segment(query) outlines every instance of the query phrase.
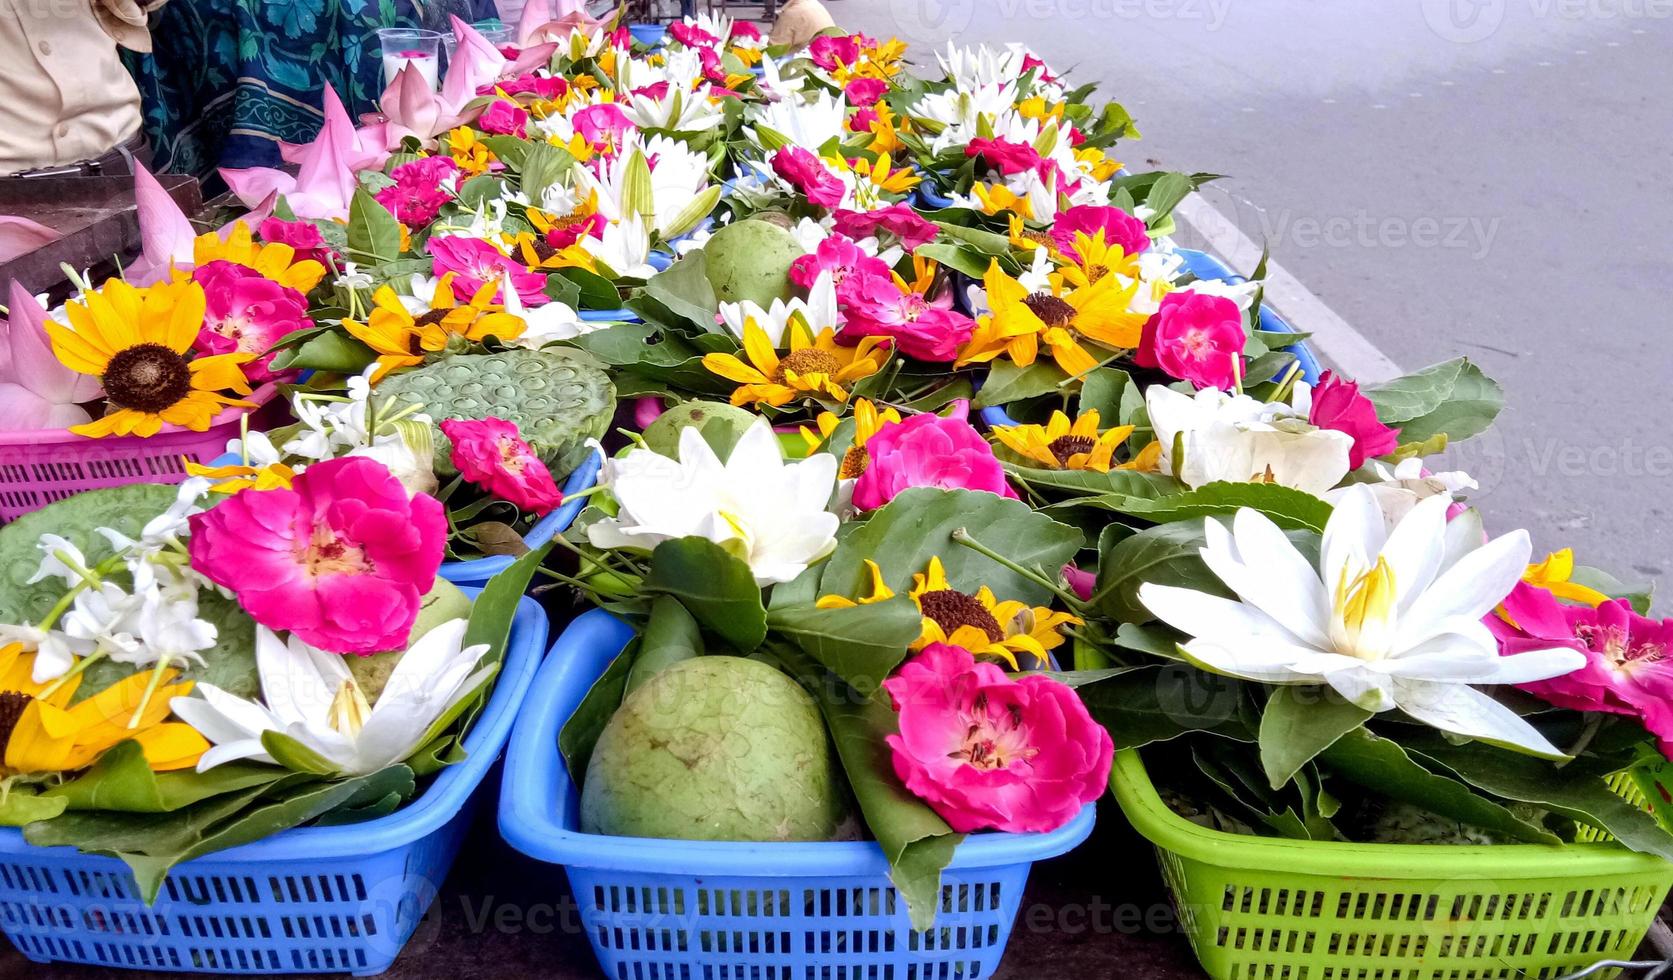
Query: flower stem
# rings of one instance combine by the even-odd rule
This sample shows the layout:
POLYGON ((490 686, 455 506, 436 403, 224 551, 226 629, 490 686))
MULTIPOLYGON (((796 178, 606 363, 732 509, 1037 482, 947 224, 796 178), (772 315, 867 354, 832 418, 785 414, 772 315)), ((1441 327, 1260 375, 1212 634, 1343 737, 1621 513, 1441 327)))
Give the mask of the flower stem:
POLYGON ((1033 569, 1022 566, 980 543, 970 535, 966 529, 961 527, 952 532, 951 538, 954 542, 978 553, 1002 566, 1047 589, 1077 612, 1085 612, 1089 608, 1077 595, 1033 569))
POLYGON ((99 646, 87 656, 82 658, 61 676, 53 681, 36 694, 36 699, 43 700, 48 698, 66 683, 80 674, 93 664, 104 658, 107 652, 103 646, 99 646))
POLYGON ((168 654, 160 655, 152 671, 146 687, 138 706, 127 723, 126 728, 133 731, 138 728, 142 717, 160 685, 170 659, 168 654))
POLYGON ((1601 729, 1604 715, 1598 712, 1588 712, 1585 717, 1585 724, 1575 743, 1566 753, 1571 758, 1560 761, 1555 764, 1558 769, 1563 768, 1580 756, 1590 744, 1601 729))

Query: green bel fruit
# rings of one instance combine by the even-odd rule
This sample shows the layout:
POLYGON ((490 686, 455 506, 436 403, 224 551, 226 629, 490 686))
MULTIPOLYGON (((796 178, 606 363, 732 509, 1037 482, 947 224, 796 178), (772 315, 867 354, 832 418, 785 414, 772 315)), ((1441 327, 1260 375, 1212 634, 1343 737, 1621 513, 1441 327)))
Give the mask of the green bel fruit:
MULTIPOLYGON (((437 423, 449 419, 477 420, 496 417, 516 424, 520 433, 560 481, 585 459, 587 439, 600 438, 607 432, 616 408, 616 389, 602 365, 587 353, 568 349, 532 350, 513 348, 486 354, 451 354, 413 370, 393 375, 381 383, 374 394, 380 398, 395 397, 399 402, 417 405, 437 423)), ((438 476, 446 480, 458 473, 451 461, 452 444, 437 427, 435 434, 435 466, 438 476)))
POLYGON ((696 427, 724 459, 731 447, 760 417, 749 411, 723 402, 690 401, 678 404, 663 413, 643 433, 647 448, 669 458, 679 458, 680 431, 688 427, 696 427))
MULTIPOLYGON (((429 593, 423 597, 419 614, 409 635, 408 648, 420 640, 435 627, 455 619, 469 619, 473 602, 453 583, 438 577, 429 593)), ((402 649, 363 656, 351 654, 344 655, 344 660, 352 676, 369 702, 375 702, 385 687, 389 677, 406 651, 402 649)))
POLYGON ((760 662, 736 657, 704 656, 665 667, 630 694, 602 732, 586 770, 580 813, 583 832, 620 836, 719 841, 823 841, 839 835, 846 805, 843 787, 819 711, 807 693, 781 671, 760 662))
POLYGON ((791 263, 804 252, 793 235, 783 227, 761 220, 747 219, 722 227, 704 245, 705 268, 716 298, 720 302, 753 301, 764 308, 770 306, 774 299, 787 300, 792 297, 792 284, 789 275, 791 263))

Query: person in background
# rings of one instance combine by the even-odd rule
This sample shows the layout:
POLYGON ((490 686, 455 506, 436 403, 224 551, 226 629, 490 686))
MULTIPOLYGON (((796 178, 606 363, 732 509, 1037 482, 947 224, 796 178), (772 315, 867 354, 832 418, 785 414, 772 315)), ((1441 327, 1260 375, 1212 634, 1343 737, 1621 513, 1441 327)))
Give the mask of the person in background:
POLYGON ((804 47, 823 30, 835 27, 835 22, 820 0, 789 0, 778 14, 769 38, 769 43, 776 46, 783 45, 795 50, 804 47))
POLYGON ((165 0, 0 0, 0 176, 131 175, 135 158, 148 162, 142 133, 139 90, 118 56, 118 46, 144 52, 152 49, 146 14, 165 0))

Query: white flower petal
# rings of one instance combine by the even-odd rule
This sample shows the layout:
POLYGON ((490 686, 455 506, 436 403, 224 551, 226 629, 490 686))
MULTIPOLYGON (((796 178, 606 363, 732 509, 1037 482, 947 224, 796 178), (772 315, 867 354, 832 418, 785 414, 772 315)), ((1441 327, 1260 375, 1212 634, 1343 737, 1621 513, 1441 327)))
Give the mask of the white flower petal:
POLYGON ((1248 604, 1254 605, 1305 643, 1321 647, 1328 647, 1328 600, 1318 576, 1306 560, 1271 519, 1251 509, 1241 509, 1234 518, 1235 537, 1214 520, 1205 522, 1207 545, 1200 554, 1211 570, 1248 604), (1244 563, 1243 555, 1258 556, 1259 566, 1244 563))
POLYGON ((1403 649, 1413 647, 1439 631, 1444 621, 1453 618, 1479 620, 1503 601, 1524 573, 1531 551, 1531 542, 1526 531, 1519 530, 1497 538, 1463 557, 1438 577, 1432 587, 1416 600, 1401 618, 1396 648, 1403 649))
POLYGON ((1412 718, 1442 730, 1552 759, 1567 758, 1562 752, 1528 723, 1495 699, 1466 685, 1400 680, 1395 685, 1395 698, 1398 707, 1412 718))

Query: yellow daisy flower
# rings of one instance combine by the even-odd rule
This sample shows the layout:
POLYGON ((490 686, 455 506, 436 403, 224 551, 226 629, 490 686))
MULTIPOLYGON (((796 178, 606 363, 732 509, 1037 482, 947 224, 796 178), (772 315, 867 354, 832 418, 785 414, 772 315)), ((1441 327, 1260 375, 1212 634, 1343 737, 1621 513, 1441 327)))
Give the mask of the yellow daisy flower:
POLYGON ((1130 280, 1139 278, 1139 256, 1126 254, 1120 246, 1106 242, 1104 230, 1100 229, 1090 237, 1084 232, 1075 232, 1073 252, 1061 257, 1064 263, 1057 273, 1052 274, 1051 281, 1060 289, 1069 286, 1081 288, 1093 285, 1112 273, 1117 273, 1130 280))
POLYGON ((505 312, 491 300, 500 287, 498 282, 485 282, 466 304, 458 304, 453 287, 454 273, 446 273, 437 283, 429 311, 416 317, 408 310, 394 290, 385 284, 374 294, 372 311, 365 322, 345 318, 342 322, 345 329, 376 352, 378 367, 371 380, 375 385, 391 372, 422 363, 427 353, 438 353, 447 349, 450 338, 459 337, 477 343, 491 336, 511 341, 522 335, 526 325, 520 317, 505 312))
POLYGON ((1021 282, 992 267, 984 280, 993 319, 1002 326, 1015 324, 1018 331, 1036 332, 1060 367, 1073 378, 1094 370, 1101 360, 1087 350, 1084 341, 1112 351, 1136 349, 1148 316, 1132 310, 1132 300, 1141 284, 1137 279, 1122 285, 1118 278, 1106 275, 1087 286, 1067 291, 1055 287, 1051 292, 1029 292, 1021 282))
POLYGON ((228 237, 223 241, 218 234, 211 232, 194 239, 194 264, 200 267, 218 259, 249 268, 268 279, 306 294, 318 284, 326 270, 322 264, 313 260, 296 261, 294 247, 281 243, 260 244, 253 241, 250 229, 243 221, 234 223, 228 237))
POLYGON ((1034 218, 1031 202, 1025 197, 1019 196, 1002 184, 986 184, 977 181, 972 187, 972 192, 985 214, 994 215, 1008 211, 1025 218, 1034 218))
MULTIPOLYGON (((869 465, 869 457, 865 449, 866 444, 880 429, 884 423, 899 423, 903 419, 894 407, 886 407, 881 411, 869 400, 861 398, 853 402, 855 429, 853 442, 843 456, 838 473, 840 479, 857 479, 869 465)), ((834 413, 827 411, 819 414, 815 421, 819 431, 817 435, 805 426, 800 427, 800 431, 808 446, 809 454, 818 450, 832 435, 842 420, 834 413)))
POLYGON ((1126 425, 1100 431, 1100 413, 1095 409, 1084 412, 1072 422, 1062 411, 1054 411, 1046 426, 1035 424, 993 427, 993 432, 998 441, 1016 453, 1050 469, 1110 471, 1114 452, 1134 431, 1134 426, 1126 425))
MULTIPOLYGON (((1060 631, 1063 626, 1083 623, 1080 618, 1045 607, 1031 607, 1017 600, 998 601, 988 587, 983 586, 973 595, 950 588, 942 561, 937 557, 931 559, 925 573, 914 574, 914 587, 909 593, 922 615, 922 633, 909 649, 916 651, 938 642, 963 647, 974 655, 991 657, 1005 662, 1012 670, 1021 669, 1016 654, 1027 653, 1040 668, 1048 664, 1048 652, 1066 641, 1060 631)), ((837 595, 822 596, 815 603, 820 609, 847 608, 885 601, 894 597, 875 561, 864 561, 871 579, 871 595, 853 599, 837 595)))
POLYGON ((845 169, 882 191, 894 194, 905 194, 921 183, 922 178, 909 167, 891 170, 892 160, 889 152, 880 152, 875 162, 860 156, 851 161, 841 158, 827 158, 826 162, 838 169, 845 169))
POLYGON ((100 378, 107 398, 107 415, 69 431, 95 438, 111 435, 154 436, 166 423, 206 432, 216 415, 229 406, 256 407, 251 403, 220 394, 227 388, 246 396, 252 392, 241 366, 259 356, 250 352, 203 357, 186 357, 204 323, 206 300, 202 287, 189 279, 138 288, 120 279, 111 279, 101 288, 65 305, 70 327, 49 319, 46 326, 57 359, 72 370, 100 378))
POLYGON ((765 404, 778 408, 804 395, 823 402, 845 404, 849 397, 848 385, 877 373, 888 356, 887 348, 880 348, 881 338, 866 338, 853 348, 837 344, 833 330, 826 328, 814 338, 799 317, 789 324, 790 349, 781 359, 763 330, 751 320, 745 322, 743 346, 748 362, 733 354, 711 353, 704 356, 702 364, 711 372, 740 384, 731 397, 732 405, 765 404))
POLYGON ((874 107, 877 117, 867 126, 873 138, 868 148, 876 152, 893 154, 905 149, 905 145, 898 134, 909 129, 907 121, 896 116, 885 102, 879 102, 874 107))
POLYGON ((479 140, 475 132, 467 126, 461 126, 445 134, 442 138, 442 142, 461 171, 470 176, 475 176, 486 173, 495 158, 490 149, 479 140))
POLYGON ((170 698, 190 693, 192 681, 168 684, 178 672, 164 671, 164 685, 153 691, 148 701, 144 696, 150 680, 150 671, 136 673, 73 706, 69 703, 81 680, 79 673, 61 681, 38 684, 32 681, 35 654, 16 643, 0 649, 0 749, 5 773, 55 773, 85 768, 111 747, 127 739, 137 740, 153 770, 166 771, 193 767, 210 744, 199 732, 180 722, 167 722, 170 698), (143 700, 145 707, 136 720, 133 715, 143 700))
POLYGON ((197 463, 187 459, 186 469, 189 476, 206 478, 212 481, 210 492, 231 495, 247 489, 264 490, 291 488, 296 475, 292 468, 282 463, 276 463, 261 467, 239 464, 231 464, 223 466, 210 466, 197 463))

